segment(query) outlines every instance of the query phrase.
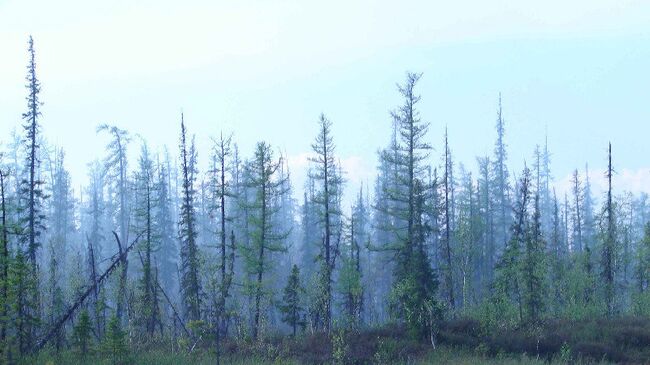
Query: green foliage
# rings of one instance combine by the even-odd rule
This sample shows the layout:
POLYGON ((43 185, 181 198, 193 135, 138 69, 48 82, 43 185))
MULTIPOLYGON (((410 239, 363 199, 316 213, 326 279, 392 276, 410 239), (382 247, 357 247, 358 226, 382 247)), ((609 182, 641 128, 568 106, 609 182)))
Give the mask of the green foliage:
POLYGON ((282 320, 292 327, 293 335, 296 336, 297 326, 304 327, 305 323, 303 317, 304 310, 301 304, 301 294, 305 292, 300 283, 300 272, 297 265, 293 265, 287 284, 284 289, 283 298, 284 303, 278 307, 282 314, 282 320))
POLYGON ((108 322, 107 329, 102 345, 102 352, 111 362, 111 364, 118 365, 130 363, 126 334, 122 329, 117 315, 113 315, 108 322))
POLYGON ((333 364, 338 365, 343 365, 349 363, 349 348, 346 339, 346 335, 345 330, 341 328, 335 331, 332 336, 332 356, 333 364))
POLYGON ((88 354, 91 349, 92 339, 92 326, 89 313, 87 309, 83 309, 80 313, 76 324, 74 325, 72 333, 72 342, 75 348, 79 354, 81 358, 85 358, 88 354))

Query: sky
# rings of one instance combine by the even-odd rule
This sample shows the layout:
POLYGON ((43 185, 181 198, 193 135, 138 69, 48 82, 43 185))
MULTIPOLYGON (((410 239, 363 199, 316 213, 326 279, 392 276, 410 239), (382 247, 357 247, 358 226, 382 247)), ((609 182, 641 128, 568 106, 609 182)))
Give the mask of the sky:
MULTIPOLYGON (((333 121, 333 135, 348 181, 348 200, 362 183, 372 185, 376 172, 378 149, 387 145, 391 131, 390 113, 401 101, 395 84, 403 82, 407 71, 424 73, 418 87, 421 117, 431 124, 427 142, 434 146, 433 161, 438 163, 445 127, 455 160, 476 171, 476 156, 492 155, 495 137, 494 129, 499 92, 502 96, 510 167, 514 172, 531 163, 534 146, 548 140, 556 186, 565 191, 572 171, 588 164, 596 187, 602 186, 608 141, 612 141, 617 190, 650 191, 650 113, 648 61, 650 57, 650 2, 629 0, 519 1, 288 1, 109 1, 67 0, 56 1, 0 0, 0 141, 8 143, 11 130, 19 128, 26 103, 27 37, 34 36, 42 95, 42 129, 50 144, 66 150, 66 162, 76 186, 85 184, 87 163, 103 157, 107 136, 95 134, 100 123, 114 124, 146 139, 150 146, 159 150, 165 145, 176 155, 182 110, 189 131, 196 134, 200 161, 207 162, 212 137, 232 132, 244 157, 251 156, 256 141, 268 141, 289 160, 296 196, 300 196, 320 112, 333 121)), ((133 167, 139 147, 138 138, 131 145, 133 167)))

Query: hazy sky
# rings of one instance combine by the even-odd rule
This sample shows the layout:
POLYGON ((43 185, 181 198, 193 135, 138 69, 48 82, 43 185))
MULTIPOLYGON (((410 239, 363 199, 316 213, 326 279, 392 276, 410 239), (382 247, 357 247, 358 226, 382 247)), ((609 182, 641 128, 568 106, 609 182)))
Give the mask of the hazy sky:
MULTIPOLYGON (((419 87, 422 117, 431 123, 429 141, 440 154, 445 125, 449 127, 450 141, 456 160, 475 170, 475 155, 492 154, 498 93, 502 93, 511 168, 519 171, 525 160, 531 161, 534 144, 543 142, 546 130, 553 155, 553 172, 561 187, 572 170, 588 163, 597 177, 605 166, 606 142, 612 140, 619 188, 650 191, 650 71, 650 2, 617 0, 535 1, 142 1, 0 1, 0 138, 5 143, 26 107, 24 82, 28 35, 33 34, 37 50, 38 74, 43 86, 43 130, 51 144, 64 148, 75 185, 86 182, 86 163, 103 156, 106 137, 95 134, 98 123, 113 123, 145 137, 154 148, 165 144, 176 154, 181 109, 190 132, 197 133, 200 160, 206 161, 211 136, 232 131, 244 155, 250 157, 255 141, 264 140, 286 153, 291 162, 294 184, 301 190, 317 119, 322 111, 334 122, 334 137, 352 189, 374 178, 377 149, 388 144, 391 121, 388 113, 401 102, 394 84, 403 80, 407 70, 425 73, 419 87)), ((140 149, 134 139, 133 153, 140 149)))

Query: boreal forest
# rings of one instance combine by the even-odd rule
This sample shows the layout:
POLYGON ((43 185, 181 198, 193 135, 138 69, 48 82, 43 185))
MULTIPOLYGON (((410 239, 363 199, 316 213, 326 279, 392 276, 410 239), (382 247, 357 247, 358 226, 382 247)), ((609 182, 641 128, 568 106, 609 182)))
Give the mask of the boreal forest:
POLYGON ((557 189, 552 163, 564 157, 549 150, 548 138, 541 136, 526 157, 509 156, 509 140, 519 138, 509 132, 507 97, 493 94, 493 112, 481 122, 493 125, 490 154, 459 162, 447 135, 429 131, 437 121, 422 117, 420 107, 428 102, 419 83, 428 73, 405 72, 392 91, 401 102, 385 106, 386 118, 375 125, 391 133, 376 155, 374 180, 351 188, 338 152, 338 137, 332 130, 339 121, 315 114, 300 137, 312 141, 304 187, 292 183, 293 172, 282 149, 265 140, 266 124, 260 125, 258 142, 253 149, 238 148, 237 129, 208 136, 193 127, 194 120, 179 109, 175 124, 159 126, 176 134, 177 145, 156 146, 118 123, 97 123, 94 144, 103 157, 87 164, 85 181, 72 181, 65 149, 47 140, 48 132, 59 127, 49 122, 41 92, 49 80, 40 77, 38 43, 30 36, 24 45, 25 83, 11 86, 25 95, 24 110, 14 131, 3 130, 0 160, 0 363, 13 364, 421 364, 449 363, 484 364, 650 363, 650 202, 646 193, 626 191, 616 185, 620 139, 600 147, 603 169, 593 171, 586 165, 575 166, 568 188, 557 189), (604 189, 593 188, 594 173, 606 182, 604 189), (198 149, 196 138, 210 140, 210 149, 198 149))

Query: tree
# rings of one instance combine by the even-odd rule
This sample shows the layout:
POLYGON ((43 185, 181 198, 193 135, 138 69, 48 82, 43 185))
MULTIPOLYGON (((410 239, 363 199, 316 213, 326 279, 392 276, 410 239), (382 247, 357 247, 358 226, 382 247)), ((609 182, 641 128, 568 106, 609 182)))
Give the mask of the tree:
MULTIPOLYGON (((108 154, 104 161, 104 174, 108 181, 112 183, 110 187, 112 192, 117 196, 111 198, 115 199, 119 202, 114 213, 114 219, 119 227, 119 242, 128 242, 128 193, 127 158, 127 147, 130 140, 128 132, 115 126, 111 126, 107 124, 103 124, 97 127, 97 132, 108 132, 112 138, 106 147, 108 154)), ((128 255, 123 255, 123 261, 120 266, 120 274, 118 291, 116 316, 122 321, 127 299, 128 255)), ((122 252, 122 247, 117 248, 122 252)))
POLYGON ((257 142, 254 158, 247 163, 247 180, 244 185, 253 192, 253 200, 246 205, 249 213, 248 217, 251 241, 250 245, 242 246, 242 251, 245 261, 245 270, 248 275, 246 286, 247 291, 254 301, 253 308, 252 335, 253 339, 258 339, 263 297, 267 297, 264 281, 265 276, 272 267, 268 256, 275 252, 286 252, 284 241, 289 232, 277 232, 274 228, 275 217, 279 212, 279 206, 274 204, 282 194, 286 193, 284 180, 277 177, 282 163, 282 158, 275 160, 270 145, 264 142, 257 142))
MULTIPOLYGON (((211 215, 218 216, 219 227, 218 232, 219 241, 217 245, 220 261, 218 266, 220 278, 214 278, 216 289, 216 294, 213 299, 215 310, 215 329, 217 341, 217 355, 219 364, 220 346, 220 340, 226 327, 226 306, 234 276, 235 248, 234 230, 231 230, 231 241, 229 246, 226 239, 227 234, 226 224, 233 219, 226 215, 227 201, 234 197, 231 179, 227 178, 228 173, 232 176, 232 171, 228 171, 229 160, 232 154, 231 141, 231 135, 224 139, 223 132, 218 140, 214 141, 212 160, 213 167, 210 171, 210 186, 212 202, 210 209, 211 215)), ((235 168, 230 165, 230 169, 235 168)))
POLYGON ((415 87, 422 74, 408 73, 405 85, 399 85, 398 89, 404 100, 404 104, 392 113, 396 128, 396 136, 393 141, 393 148, 382 153, 382 159, 395 171, 393 184, 387 184, 384 197, 389 201, 383 211, 397 223, 387 228, 393 232, 394 240, 380 249, 393 251, 395 255, 395 278, 391 295, 394 315, 405 321, 412 335, 419 338, 431 335, 437 306, 435 295, 437 288, 437 281, 430 266, 423 239, 429 233, 424 231, 426 227, 420 223, 422 217, 425 198, 430 191, 423 183, 425 170, 424 163, 431 148, 424 140, 429 124, 420 119, 416 106, 421 97, 415 93, 415 87))
POLYGON ((31 290, 26 298, 25 308, 19 312, 34 320, 23 318, 19 319, 25 326, 24 350, 33 344, 36 334, 41 307, 39 290, 37 252, 41 244, 42 233, 45 229, 44 221, 43 204, 46 197, 43 191, 43 182, 40 178, 40 171, 41 161, 39 157, 40 123, 42 102, 40 100, 41 85, 36 74, 36 64, 34 42, 30 35, 28 45, 29 62, 27 67, 26 86, 28 91, 27 102, 27 111, 22 116, 25 135, 21 142, 24 147, 25 160, 19 187, 21 217, 20 222, 21 230, 20 241, 30 265, 30 280, 35 282, 29 286, 31 290))
POLYGON ((524 298, 525 298, 527 318, 530 323, 537 323, 541 318, 545 309, 545 302, 547 294, 546 285, 546 245, 542 235, 540 200, 539 194, 535 194, 533 216, 527 233, 524 257, 523 274, 523 280, 525 284, 524 298))
POLYGON ((139 301, 138 322, 140 322, 149 336, 153 335, 157 324, 161 322, 159 307, 156 296, 157 285, 154 281, 154 267, 152 255, 158 250, 159 237, 155 227, 157 223, 154 216, 154 210, 156 205, 155 180, 156 172, 147 145, 143 143, 141 149, 141 155, 139 159, 138 168, 134 178, 135 186, 134 222, 133 227, 136 233, 143 232, 140 247, 142 258, 142 275, 139 285, 139 301))
POLYGON ((444 241, 443 255, 445 262, 444 270, 445 280, 445 285, 447 292, 448 305, 453 309, 455 306, 454 292, 453 267, 452 239, 453 229, 452 224, 453 218, 451 197, 453 193, 453 180, 452 175, 453 163, 451 157, 451 152, 449 148, 447 130, 445 129, 444 173, 442 186, 443 190, 443 203, 444 223, 443 221, 444 232, 443 243, 444 241))
POLYGON ((337 166, 334 155, 335 147, 331 133, 331 122, 321 113, 319 120, 319 131, 312 146, 315 156, 310 160, 315 164, 315 168, 311 171, 311 177, 317 185, 316 190, 313 196, 313 201, 318 210, 318 222, 322 230, 322 243, 318 260, 320 264, 321 275, 320 279, 324 290, 322 302, 325 308, 320 308, 323 315, 323 322, 326 332, 330 332, 332 310, 331 306, 332 298, 332 275, 338 253, 338 242, 334 242, 336 237, 340 235, 341 210, 338 203, 342 190, 343 181, 341 175, 337 173, 337 166))
POLYGON ((508 214, 510 203, 508 197, 510 187, 508 182, 509 176, 507 165, 507 154, 505 140, 505 123, 502 110, 501 94, 499 94, 499 103, 497 113, 497 122, 496 126, 497 134, 497 140, 495 144, 493 167, 494 179, 493 185, 495 217, 494 219, 495 225, 495 239, 498 245, 505 247, 508 240, 508 226, 510 222, 510 215, 508 214))
POLYGON ((605 222, 601 262, 602 271, 601 274, 603 280, 605 307, 607 316, 612 316, 614 312, 614 305, 615 291, 614 285, 616 246, 616 234, 613 197, 612 196, 612 177, 613 173, 612 162, 612 151, 610 142, 608 150, 608 168, 606 173, 606 177, 608 182, 608 187, 604 209, 604 216, 605 222))
POLYGON ((526 247, 528 222, 528 208, 530 196, 531 174, 530 170, 526 167, 523 172, 518 184, 518 191, 517 200, 514 208, 515 218, 511 227, 511 237, 506 246, 497 268, 497 274, 496 283, 497 295, 501 295, 508 301, 514 300, 518 309, 518 316, 519 320, 524 320, 524 292, 526 283, 521 274, 527 270, 523 263, 523 251, 526 247))
POLYGON ((161 283, 165 291, 172 292, 176 277, 178 253, 174 211, 172 200, 174 195, 170 188, 172 188, 170 179, 171 171, 169 156, 165 152, 165 160, 157 162, 157 174, 155 186, 156 199, 156 205, 154 208, 154 219, 157 224, 157 232, 159 240, 159 249, 156 253, 155 257, 160 273, 160 277, 161 283))
POLYGON ((283 303, 279 308, 282 314, 282 320, 286 323, 291 326, 293 335, 295 338, 299 326, 304 326, 303 313, 304 310, 302 306, 301 295, 304 291, 304 290, 300 283, 300 272, 297 265, 293 265, 287 284, 284 289, 283 294, 283 303))
POLYGON ((354 207, 347 226, 346 249, 342 254, 342 264, 339 272, 338 283, 339 291, 343 298, 343 308, 348 320, 352 326, 356 326, 360 322, 363 294, 362 277, 358 231, 359 224, 358 217, 355 213, 354 207))
POLYGON ((573 247, 574 251, 580 252, 583 250, 582 237, 582 220, 581 209, 583 202, 583 193, 581 184, 579 179, 578 170, 576 169, 573 174, 572 183, 572 188, 574 199, 573 229, 573 247))
POLYGON ((179 231, 181 266, 181 291, 186 315, 189 320, 197 321, 201 319, 201 285, 199 271, 199 250, 196 241, 197 237, 196 222, 195 199, 196 162, 197 156, 193 138, 190 145, 187 140, 183 114, 181 114, 180 156, 182 179, 182 199, 180 211, 179 231))
POLYGON ((73 328, 72 337, 73 343, 80 355, 83 360, 86 357, 90 349, 91 343, 92 329, 92 325, 90 320, 90 316, 87 310, 85 309, 80 312, 77 322, 73 328))
POLYGON ((9 348, 6 342, 9 320, 8 316, 9 312, 9 304, 8 300, 9 288, 9 270, 10 260, 8 234, 7 204, 6 197, 6 181, 7 173, 0 167, 0 210, 2 214, 0 223, 1 227, 0 239, 2 240, 2 250, 0 258, 0 359, 4 361, 10 359, 9 348))
POLYGON ((116 316, 112 316, 108 323, 106 335, 102 344, 104 354, 110 359, 112 364, 117 365, 125 363, 128 357, 128 347, 126 341, 126 334, 121 327, 119 318, 116 316))

